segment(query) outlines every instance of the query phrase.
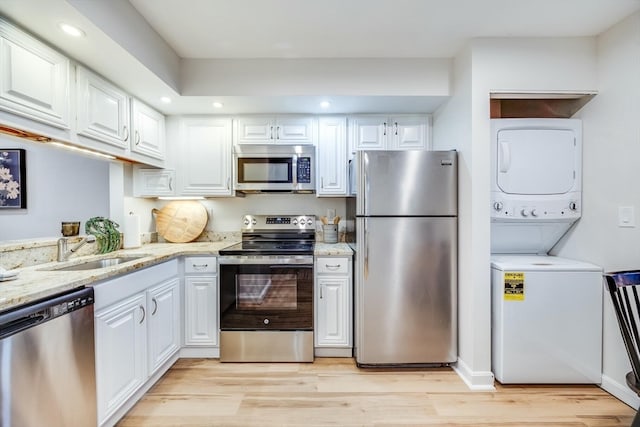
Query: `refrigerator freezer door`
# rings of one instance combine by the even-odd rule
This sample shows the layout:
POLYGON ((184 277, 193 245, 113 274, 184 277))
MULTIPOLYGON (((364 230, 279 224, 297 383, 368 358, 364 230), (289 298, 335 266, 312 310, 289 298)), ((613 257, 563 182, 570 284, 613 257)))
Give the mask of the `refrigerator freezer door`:
POLYGON ((457 355, 457 218, 363 218, 357 218, 358 256, 356 260, 356 311, 355 315, 356 361, 361 365, 441 364, 455 362, 457 355))
POLYGON ((357 191, 358 198, 357 215, 364 216, 457 216, 457 153, 453 151, 416 151, 362 151, 357 153, 358 186, 357 191))

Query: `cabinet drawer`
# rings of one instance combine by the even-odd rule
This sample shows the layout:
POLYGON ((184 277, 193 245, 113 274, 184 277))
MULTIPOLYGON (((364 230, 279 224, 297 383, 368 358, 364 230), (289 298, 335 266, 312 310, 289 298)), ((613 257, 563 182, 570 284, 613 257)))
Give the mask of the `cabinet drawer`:
POLYGON ((349 274, 349 259, 341 257, 317 257, 316 268, 318 274, 349 274))
POLYGON ((195 273, 215 273, 217 270, 216 266, 217 262, 216 257, 185 257, 185 272, 190 274, 195 273))

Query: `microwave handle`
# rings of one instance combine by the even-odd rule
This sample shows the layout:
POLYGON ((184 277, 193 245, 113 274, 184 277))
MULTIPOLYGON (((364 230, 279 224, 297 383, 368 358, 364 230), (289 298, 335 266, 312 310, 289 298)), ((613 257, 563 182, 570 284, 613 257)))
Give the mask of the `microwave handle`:
POLYGON ((293 157, 292 166, 292 177, 293 185, 297 187, 298 181, 297 182, 298 177, 298 155, 294 155, 293 157))

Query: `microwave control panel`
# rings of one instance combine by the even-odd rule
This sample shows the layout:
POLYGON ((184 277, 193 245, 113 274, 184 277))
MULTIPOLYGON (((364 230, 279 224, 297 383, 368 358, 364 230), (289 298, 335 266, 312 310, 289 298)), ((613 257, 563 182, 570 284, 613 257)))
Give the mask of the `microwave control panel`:
POLYGON ((297 162, 297 183, 311 183, 311 157, 298 157, 297 162))

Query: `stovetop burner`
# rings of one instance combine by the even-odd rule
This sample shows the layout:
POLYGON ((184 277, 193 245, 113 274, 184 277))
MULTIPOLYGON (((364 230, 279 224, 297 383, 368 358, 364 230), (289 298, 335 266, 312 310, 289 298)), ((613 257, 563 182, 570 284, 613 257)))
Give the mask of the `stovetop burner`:
POLYGON ((311 215, 285 216, 246 215, 243 219, 242 234, 242 242, 220 250, 220 255, 285 255, 289 254, 302 255, 312 255, 314 250, 315 236, 315 217, 311 215))

